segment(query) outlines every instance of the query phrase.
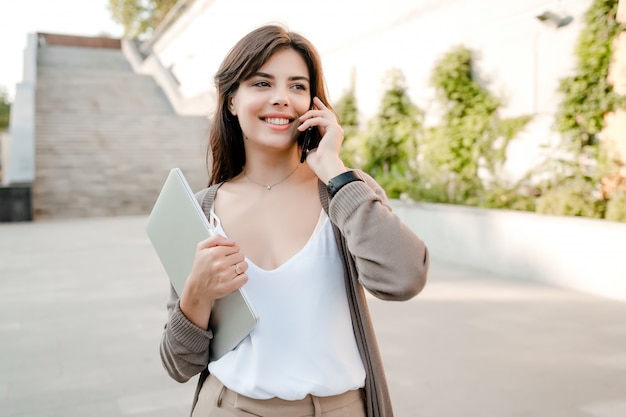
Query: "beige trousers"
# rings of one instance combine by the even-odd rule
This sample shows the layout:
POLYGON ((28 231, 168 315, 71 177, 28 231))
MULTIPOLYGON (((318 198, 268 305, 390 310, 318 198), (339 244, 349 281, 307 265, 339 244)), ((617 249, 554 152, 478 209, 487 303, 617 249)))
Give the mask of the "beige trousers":
POLYGON ((257 400, 239 394, 227 388, 213 375, 209 375, 203 385, 199 394, 198 401, 192 413, 192 417, 301 417, 365 417, 365 411, 362 390, 349 391, 343 394, 329 397, 318 397, 310 395, 301 400, 289 401, 274 398, 266 400, 257 400))

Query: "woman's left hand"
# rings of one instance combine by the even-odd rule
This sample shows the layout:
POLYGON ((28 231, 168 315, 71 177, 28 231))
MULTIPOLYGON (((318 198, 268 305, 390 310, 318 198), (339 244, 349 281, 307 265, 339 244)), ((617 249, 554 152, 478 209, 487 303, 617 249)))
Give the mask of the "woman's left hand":
POLYGON ((346 168, 339 156, 339 152, 343 141, 344 135, 343 130, 333 112, 329 110, 319 98, 314 97, 313 102, 313 109, 309 110, 299 118, 301 124, 298 128, 301 132, 310 127, 314 127, 319 130, 321 137, 320 143, 316 149, 308 151, 306 161, 311 168, 324 183, 327 183, 329 179, 346 171, 346 168))

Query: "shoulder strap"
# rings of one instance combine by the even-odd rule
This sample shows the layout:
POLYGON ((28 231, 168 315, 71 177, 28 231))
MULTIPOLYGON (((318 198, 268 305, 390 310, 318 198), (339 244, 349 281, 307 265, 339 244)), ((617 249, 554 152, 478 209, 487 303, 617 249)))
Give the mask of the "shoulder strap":
POLYGON ((319 182, 318 180, 318 188, 320 200, 320 202, 324 210, 327 215, 329 214, 329 196, 326 185, 320 180, 319 182))
POLYGON ((214 198, 218 189, 223 183, 219 183, 211 186, 207 188, 196 194, 196 197, 202 208, 207 218, 210 218, 210 212, 213 204, 214 198))

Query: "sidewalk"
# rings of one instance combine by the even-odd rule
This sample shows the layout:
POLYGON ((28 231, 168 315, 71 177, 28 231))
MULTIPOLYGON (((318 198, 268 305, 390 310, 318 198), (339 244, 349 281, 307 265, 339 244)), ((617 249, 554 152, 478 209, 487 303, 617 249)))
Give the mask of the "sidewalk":
MULTIPOLYGON (((169 378, 161 366, 158 350, 161 331, 166 318, 167 279, 144 233, 145 217, 122 217, 34 223, 0 223, 0 417, 115 417, 120 416, 187 417, 196 379, 180 385, 169 378)), ((390 303, 372 299, 370 304, 384 358, 397 417, 626 417, 626 304, 538 284, 513 281, 434 262, 426 289, 416 299, 403 303, 390 303)))

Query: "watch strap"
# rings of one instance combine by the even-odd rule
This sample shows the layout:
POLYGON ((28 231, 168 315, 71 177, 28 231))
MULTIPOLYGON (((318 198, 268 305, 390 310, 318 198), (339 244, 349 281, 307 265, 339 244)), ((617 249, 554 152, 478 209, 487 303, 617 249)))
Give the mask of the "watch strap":
POLYGON ((364 181, 354 170, 350 170, 336 176, 330 179, 327 185, 327 189, 329 194, 331 198, 343 187, 347 184, 354 181, 364 181))

